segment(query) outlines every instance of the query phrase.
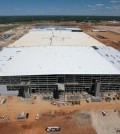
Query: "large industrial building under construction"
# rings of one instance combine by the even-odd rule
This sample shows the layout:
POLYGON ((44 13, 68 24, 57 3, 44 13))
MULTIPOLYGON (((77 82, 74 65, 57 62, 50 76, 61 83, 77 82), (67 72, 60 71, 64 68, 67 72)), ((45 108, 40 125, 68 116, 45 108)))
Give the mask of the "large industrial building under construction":
POLYGON ((42 91, 49 91, 54 93, 63 91, 67 92, 72 91, 70 92, 77 91, 86 91, 97 96, 101 92, 120 91, 120 52, 112 47, 106 46, 95 39, 86 34, 82 30, 77 27, 38 27, 29 31, 29 32, 14 43, 9 45, 7 48, 3 48, 0 52, 0 90, 4 89, 10 92, 18 90, 20 95, 24 97, 29 97, 31 93, 39 93, 42 91))

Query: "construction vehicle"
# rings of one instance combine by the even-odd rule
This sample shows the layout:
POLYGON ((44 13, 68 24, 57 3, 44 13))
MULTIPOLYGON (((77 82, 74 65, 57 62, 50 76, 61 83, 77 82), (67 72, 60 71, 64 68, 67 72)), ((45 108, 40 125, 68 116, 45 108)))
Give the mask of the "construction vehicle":
POLYGON ((38 114, 37 113, 35 119, 38 120, 40 119, 40 115, 38 114))
POLYGON ((16 117, 16 119, 27 119, 29 115, 29 113, 21 112, 23 113, 18 114, 16 117))
POLYGON ((72 105, 80 105, 80 100, 73 100, 71 101, 72 105))
POLYGON ((115 128, 116 133, 120 133, 120 128, 115 128))
POLYGON ((0 103, 2 104, 6 103, 6 99, 3 98, 0 103))
POLYGON ((86 102, 89 103, 90 101, 90 99, 86 99, 86 102))
POLYGON ((113 97, 113 100, 116 100, 116 97, 113 97))
POLYGON ((1 116, 3 117, 0 117, 0 119, 4 120, 5 118, 5 116, 1 116))
POLYGON ((118 93, 115 95, 116 99, 120 100, 120 93, 118 93))
POLYGON ((109 96, 108 95, 105 99, 106 102, 110 102, 111 101, 111 97, 109 96))
POLYGON ((107 112, 103 111, 102 110, 102 115, 105 116, 107 115, 107 112))
POLYGON ((60 130, 62 129, 58 126, 48 126, 50 127, 46 127, 46 131, 49 132, 61 131, 60 130))

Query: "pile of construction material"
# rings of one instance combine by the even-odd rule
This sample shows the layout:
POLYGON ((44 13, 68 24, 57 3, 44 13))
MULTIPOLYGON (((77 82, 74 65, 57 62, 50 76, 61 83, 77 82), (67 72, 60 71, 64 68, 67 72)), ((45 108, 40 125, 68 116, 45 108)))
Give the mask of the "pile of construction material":
POLYGON ((81 94, 85 100, 86 99, 92 98, 91 97, 91 95, 84 91, 82 91, 81 94))
POLYGON ((117 93, 115 96, 116 99, 120 100, 120 93, 117 93))
POLYGON ((13 35, 13 31, 11 30, 8 31, 3 33, 0 37, 0 41, 3 41, 7 39, 13 35))
POLYGON ((92 96, 91 98, 91 102, 101 102, 101 101, 100 97, 98 97, 92 96))
POLYGON ((81 98, 80 96, 69 96, 68 98, 67 96, 67 101, 70 101, 82 99, 81 98))
POLYGON ((43 99, 46 100, 52 100, 54 98, 51 96, 43 96, 43 99))
POLYGON ((71 104, 68 102, 61 101, 57 100, 53 100, 52 99, 51 104, 59 107, 62 106, 66 106, 71 104))
POLYGON ((107 101, 105 102, 110 102, 112 100, 120 100, 120 93, 105 93, 101 95, 103 100, 107 101))
POLYGON ((4 116, 0 116, 0 122, 7 122, 11 120, 8 118, 9 117, 4 116))
POLYGON ((76 96, 78 95, 74 96, 71 96, 67 97, 67 101, 70 103, 72 104, 70 105, 80 105, 80 102, 81 96, 76 96))

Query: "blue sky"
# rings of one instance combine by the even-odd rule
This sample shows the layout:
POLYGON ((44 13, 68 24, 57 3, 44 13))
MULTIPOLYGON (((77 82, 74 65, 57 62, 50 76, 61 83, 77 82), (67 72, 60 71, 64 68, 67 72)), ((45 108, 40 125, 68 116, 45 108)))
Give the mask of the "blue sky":
POLYGON ((120 0, 0 0, 0 15, 111 15, 120 16, 120 0))

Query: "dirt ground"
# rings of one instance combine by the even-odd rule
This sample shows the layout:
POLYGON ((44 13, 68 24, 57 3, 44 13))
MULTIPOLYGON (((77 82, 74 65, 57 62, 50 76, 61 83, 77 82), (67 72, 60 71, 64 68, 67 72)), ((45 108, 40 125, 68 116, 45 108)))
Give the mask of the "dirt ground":
POLYGON ((120 33, 119 35, 120 31, 120 23, 116 24, 112 24, 106 23, 96 25, 91 23, 92 24, 82 23, 77 23, 79 24, 75 24, 80 28, 83 29, 84 32, 93 37, 97 40, 108 46, 112 46, 114 48, 118 50, 120 50, 120 33), (109 30, 106 32, 92 32, 92 29, 105 30, 109 30))
POLYGON ((120 50, 120 24, 110 24, 112 25, 108 24, 94 25, 93 24, 89 25, 84 24, 84 26, 81 25, 81 29, 82 27, 84 31, 88 34, 104 44, 108 46, 112 46, 114 48, 118 50, 120 50), (92 32, 92 29, 105 30, 107 30, 107 32, 92 32))
MULTIPOLYGON (((44 129, 48 126, 59 126, 61 127, 61 131, 56 133, 61 134, 96 134, 96 130, 94 128, 92 124, 92 119, 90 114, 92 110, 92 112, 95 112, 97 108, 97 110, 104 110, 109 109, 107 110, 113 109, 120 110, 120 102, 119 100, 108 102, 96 102, 86 103, 86 101, 85 100, 81 100, 81 105, 71 106, 70 105, 64 106, 60 106, 60 107, 52 105, 51 104, 50 102, 41 100, 39 96, 38 95, 36 99, 25 100, 15 96, 11 98, 7 96, 4 96, 7 100, 5 104, 0 104, 0 117, 4 116, 8 118, 9 119, 4 120, 0 120, 0 134, 8 134, 6 133, 13 134, 47 134, 48 132, 44 129), (17 120, 16 117, 20 112, 28 112, 29 114, 29 118, 25 120, 17 120), (39 113, 40 114, 40 118, 39 120, 35 120, 35 116, 39 113)), ((53 134, 52 132, 49 133, 53 134)))
POLYGON ((115 131, 118 130, 120 131, 120 112, 112 110, 106 110, 107 114, 108 115, 104 116, 101 114, 101 111, 94 111, 92 114, 92 123, 97 132, 97 134, 102 134, 100 133, 105 134, 114 134, 118 133, 115 131))
MULTIPOLYGON (((9 29, 12 30, 11 34, 9 35, 11 36, 3 40, 0 40, 0 48, 2 48, 8 46, 10 44, 11 44, 20 38, 28 32, 31 27, 30 25, 23 25, 19 26, 15 28, 13 28, 9 29)), ((4 34, 7 32, 5 31, 3 32, 1 32, 0 35, 1 37, 3 33, 4 34)))
POLYGON ((118 34, 113 32, 107 31, 109 32, 89 32, 91 31, 88 32, 86 33, 93 37, 97 39, 99 41, 103 43, 108 46, 112 46, 114 48, 118 50, 120 50, 120 34, 118 34))

